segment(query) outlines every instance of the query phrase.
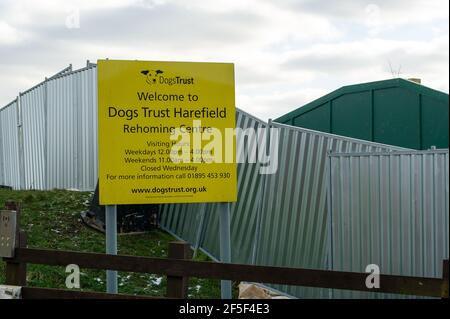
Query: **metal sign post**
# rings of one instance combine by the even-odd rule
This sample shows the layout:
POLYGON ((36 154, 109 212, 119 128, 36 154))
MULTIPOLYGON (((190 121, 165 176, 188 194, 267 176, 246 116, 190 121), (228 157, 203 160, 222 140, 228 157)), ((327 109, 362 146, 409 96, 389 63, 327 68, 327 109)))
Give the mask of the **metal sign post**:
MULTIPOLYGON (((106 236, 106 254, 117 255, 117 205, 107 205, 105 214, 106 216, 106 226, 105 230, 106 236)), ((117 271, 107 270, 106 279, 107 277, 107 293, 118 293, 117 276, 117 271)))
MULTIPOLYGON (((230 227, 230 203, 219 203, 220 217, 220 258, 222 262, 227 263, 231 263, 231 250, 230 227)), ((227 280, 221 280, 221 299, 232 299, 231 281, 227 280)))

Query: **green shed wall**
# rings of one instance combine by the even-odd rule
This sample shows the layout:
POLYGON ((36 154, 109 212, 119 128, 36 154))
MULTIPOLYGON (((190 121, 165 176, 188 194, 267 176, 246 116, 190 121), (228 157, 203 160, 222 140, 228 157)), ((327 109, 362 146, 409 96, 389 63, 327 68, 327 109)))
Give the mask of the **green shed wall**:
POLYGON ((275 120, 277 122, 360 139, 415 149, 428 149, 432 146, 439 148, 449 148, 449 105, 448 94, 443 93, 403 79, 393 79, 344 87, 306 105, 275 120))

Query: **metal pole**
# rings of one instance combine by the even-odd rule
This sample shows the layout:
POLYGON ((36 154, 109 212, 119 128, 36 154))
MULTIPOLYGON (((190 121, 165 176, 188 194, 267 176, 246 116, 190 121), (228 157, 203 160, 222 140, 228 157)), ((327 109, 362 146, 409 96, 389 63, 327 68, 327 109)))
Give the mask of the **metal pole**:
MULTIPOLYGON (((327 197, 326 195, 327 203, 327 225, 328 229, 327 233, 328 237, 327 261, 328 270, 333 270, 333 222, 332 218, 333 214, 332 209, 332 169, 331 171, 332 166, 331 163, 332 159, 331 155, 332 151, 331 148, 327 153, 326 175, 327 177, 327 197)), ((328 289, 328 295, 329 299, 333 299, 333 289, 328 289)))
MULTIPOLYGON (((230 207, 229 203, 219 203, 220 217, 220 258, 222 262, 227 263, 231 262, 230 223, 230 207)), ((232 299, 231 281, 227 280, 221 280, 221 299, 232 299)))
POLYGON ((21 101, 21 97, 22 93, 19 93, 16 104, 17 125, 18 147, 19 174, 19 186, 21 190, 27 189, 26 188, 25 163, 24 152, 24 146, 23 123, 23 118, 21 101))
MULTIPOLYGON (((117 253, 117 205, 106 205, 106 226, 105 230, 106 234, 106 254, 116 255, 117 253)), ((107 279, 107 293, 118 293, 117 282, 117 271, 108 270, 106 275, 107 279)))

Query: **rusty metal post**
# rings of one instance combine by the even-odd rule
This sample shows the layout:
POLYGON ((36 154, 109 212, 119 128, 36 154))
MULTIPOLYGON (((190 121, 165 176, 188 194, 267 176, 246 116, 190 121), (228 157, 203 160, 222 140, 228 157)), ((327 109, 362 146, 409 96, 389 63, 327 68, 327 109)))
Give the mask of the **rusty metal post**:
MULTIPOLYGON (((188 277, 171 276, 167 276, 167 297, 172 298, 180 298, 187 299, 188 283, 188 277)), ((190 247, 188 243, 179 241, 174 241, 169 243, 168 258, 173 259, 190 259, 190 247)))

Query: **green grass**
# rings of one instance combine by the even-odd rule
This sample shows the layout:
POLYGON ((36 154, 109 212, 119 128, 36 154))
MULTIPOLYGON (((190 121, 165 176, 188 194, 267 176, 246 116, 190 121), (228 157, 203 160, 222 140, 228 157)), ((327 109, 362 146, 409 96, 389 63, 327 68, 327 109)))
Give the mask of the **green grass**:
MULTIPOLYGON (((84 225, 80 217, 80 212, 87 210, 92 193, 88 192, 77 192, 61 190, 47 191, 15 191, 0 189, 0 207, 7 200, 20 201, 22 206, 20 224, 22 230, 26 231, 28 238, 28 247, 81 251, 86 252, 105 252, 105 238, 103 234, 84 225)), ((118 254, 167 258, 168 242, 175 240, 171 235, 159 230, 138 235, 118 235, 118 254)), ((119 272, 118 276, 119 293, 164 296, 166 291, 166 278, 158 275, 151 274, 129 273, 119 272)), ((27 285, 32 286, 55 288, 65 288, 66 273, 64 267, 59 267, 40 265, 28 265, 27 276, 27 285)), ((220 298, 220 281, 190 277, 188 294, 190 298, 220 298)), ((82 290, 105 292, 106 287, 105 281, 106 275, 105 271, 81 269, 80 284, 82 290)), ((4 262, 0 260, 0 284, 5 282, 4 262)), ((210 260, 201 252, 195 260, 203 261, 210 260)))

